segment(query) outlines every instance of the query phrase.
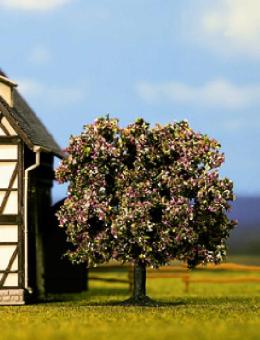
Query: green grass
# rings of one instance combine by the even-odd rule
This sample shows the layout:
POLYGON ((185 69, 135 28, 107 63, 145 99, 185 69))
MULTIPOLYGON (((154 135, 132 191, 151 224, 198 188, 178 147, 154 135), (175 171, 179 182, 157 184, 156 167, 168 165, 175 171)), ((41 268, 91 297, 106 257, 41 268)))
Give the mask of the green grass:
POLYGON ((260 256, 250 255, 231 255, 230 257, 229 255, 227 259, 229 263, 230 262, 242 264, 247 265, 256 265, 260 266, 260 256))
MULTIPOLYGON (((260 283, 216 284, 192 283, 188 293, 184 293, 184 287, 181 279, 149 279, 147 285, 149 297, 168 303, 162 307, 123 307, 112 305, 116 301, 121 301, 127 298, 128 294, 126 285, 117 283, 91 282, 89 291, 82 294, 61 296, 61 301, 19 307, 0 307, 1 322, 0 339, 121 339, 178 339, 260 339, 260 283)), ((200 272, 191 273, 193 278, 212 277, 260 276, 260 272, 256 273, 200 272)), ((97 273, 103 277, 113 277, 124 278, 127 274, 123 271, 108 273, 97 273)))

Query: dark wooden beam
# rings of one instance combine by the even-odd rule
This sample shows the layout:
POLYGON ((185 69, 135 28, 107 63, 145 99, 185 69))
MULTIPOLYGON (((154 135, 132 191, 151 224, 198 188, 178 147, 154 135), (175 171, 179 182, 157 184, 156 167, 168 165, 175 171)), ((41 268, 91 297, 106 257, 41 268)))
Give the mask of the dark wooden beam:
POLYGON ((24 151, 25 145, 23 141, 21 141, 18 146, 18 166, 19 164, 18 173, 18 189, 19 187, 18 194, 18 217, 19 221, 18 226, 18 267, 19 271, 18 278, 19 287, 24 287, 24 241, 25 243, 24 236, 25 238, 24 231, 24 165, 24 151))
POLYGON ((15 224, 16 225, 20 223, 21 223, 21 216, 16 215, 12 215, 8 214, 9 215, 0 215, 0 225, 2 224, 7 225, 11 225, 15 224))
MULTIPOLYGON (((11 270, 7 273, 10 274, 15 274, 20 272, 17 270, 11 270)), ((7 271, 0 270, 0 274, 3 274, 7 271)))
POLYGON ((0 136, 0 144, 11 144, 9 145, 18 144, 21 140, 22 139, 16 136, 0 136))
MULTIPOLYGON (((5 245, 17 245, 18 242, 0 242, 0 246, 5 245)), ((1 229, 1 224, 0 227, 1 229)))

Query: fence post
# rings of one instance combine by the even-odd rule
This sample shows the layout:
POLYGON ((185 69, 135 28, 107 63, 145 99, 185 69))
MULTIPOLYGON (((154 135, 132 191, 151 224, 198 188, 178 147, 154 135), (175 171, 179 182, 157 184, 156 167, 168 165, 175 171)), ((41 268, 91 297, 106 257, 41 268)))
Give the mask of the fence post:
POLYGON ((128 269, 128 273, 129 289, 130 294, 133 290, 133 286, 134 272, 134 268, 132 264, 129 264, 128 269))
POLYGON ((182 280, 183 280, 185 286, 184 291, 186 293, 188 293, 189 289, 190 280, 189 279, 189 275, 184 275, 182 280))

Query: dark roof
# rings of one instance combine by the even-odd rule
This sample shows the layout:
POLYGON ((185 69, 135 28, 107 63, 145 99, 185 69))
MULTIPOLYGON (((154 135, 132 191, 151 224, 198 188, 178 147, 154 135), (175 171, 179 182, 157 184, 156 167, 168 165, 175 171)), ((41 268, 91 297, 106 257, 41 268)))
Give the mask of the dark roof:
MULTIPOLYGON (((35 146, 40 146, 44 151, 52 153, 58 156, 58 157, 62 157, 62 152, 59 146, 43 124, 34 112, 23 98, 15 88, 13 90, 13 107, 10 107, 0 95, 0 105, 3 109, 3 113, 7 115, 10 118, 17 128, 17 132, 20 132, 21 137, 31 150, 35 146)), ((3 71, 0 70, 0 75, 6 77, 3 71)))
POLYGON ((8 78, 8 77, 1 68, 0 71, 0 75, 5 77, 8 78))

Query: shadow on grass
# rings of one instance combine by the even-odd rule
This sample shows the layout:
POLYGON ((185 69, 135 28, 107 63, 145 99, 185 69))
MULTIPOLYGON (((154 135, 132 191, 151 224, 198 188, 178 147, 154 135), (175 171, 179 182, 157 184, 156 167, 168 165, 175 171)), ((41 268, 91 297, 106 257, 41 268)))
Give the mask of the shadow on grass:
POLYGON ((38 300, 36 301, 32 301, 34 305, 35 304, 47 304, 65 302, 84 301, 97 297, 107 297, 109 300, 109 297, 122 296, 122 299, 127 296, 129 295, 129 291, 125 288, 96 288, 94 287, 87 291, 80 293, 49 294, 43 299, 38 300))
POLYGON ((95 297, 91 294, 82 294, 74 295, 50 296, 44 300, 37 301, 33 304, 56 305, 65 305, 69 307, 123 307, 127 309, 129 307, 140 307, 144 308, 165 307, 176 307, 181 305, 185 305, 189 302, 177 298, 176 301, 163 301, 151 300, 151 302, 146 304, 144 303, 129 303, 129 298, 127 301, 126 299, 128 295, 127 293, 122 295, 122 299, 115 299, 116 294, 117 296, 119 295, 115 293, 110 295, 106 295, 106 301, 95 301, 95 297), (92 297, 94 299, 92 302, 92 297))
POLYGON ((84 304, 83 300, 81 305, 80 303, 80 306, 91 307, 121 307, 126 308, 126 309, 130 307, 149 308, 171 307, 175 307, 178 306, 187 304, 183 301, 170 302, 154 301, 150 304, 137 304, 125 303, 125 301, 111 300, 110 301, 102 302, 94 302, 96 301, 90 302, 85 302, 84 304))
POLYGON ((239 296, 216 296, 208 297, 194 296, 178 297, 174 300, 169 301, 165 298, 161 300, 156 300, 149 304, 135 304, 127 303, 127 298, 130 294, 126 288, 93 288, 89 291, 76 294, 60 294, 50 295, 44 300, 35 302, 36 304, 57 305, 61 304, 70 307, 123 307, 127 309, 129 307, 141 307, 143 308, 166 307, 174 308, 180 306, 202 307, 203 306, 215 307, 232 304, 233 305, 250 305, 252 302, 252 297, 254 300, 254 304, 260 305, 260 296, 251 297, 239 296), (97 301, 97 297, 102 297, 102 301, 97 301))
POLYGON ((88 306, 107 306, 130 307, 141 307, 145 308, 158 307, 166 307, 173 308, 181 306, 192 307, 209 307, 218 308, 226 305, 239 306, 243 306, 243 307, 252 305, 252 298, 256 309, 260 308, 260 296, 250 297, 239 296, 235 297, 227 297, 178 297, 174 301, 160 300, 151 300, 151 303, 146 305, 144 304, 134 304, 128 303, 128 300, 124 301, 118 301, 110 300, 103 302, 82 301, 81 305, 88 306))
POLYGON ((235 303, 240 304, 251 304, 253 298, 255 302, 260 303, 260 297, 258 296, 253 296, 249 297, 245 296, 223 296, 219 297, 218 295, 217 297, 211 296, 213 297, 186 297, 185 299, 186 303, 192 306, 196 306, 209 305, 216 305, 233 304, 235 303))

